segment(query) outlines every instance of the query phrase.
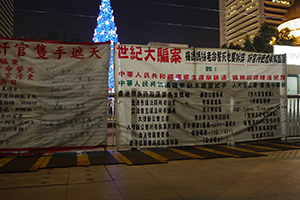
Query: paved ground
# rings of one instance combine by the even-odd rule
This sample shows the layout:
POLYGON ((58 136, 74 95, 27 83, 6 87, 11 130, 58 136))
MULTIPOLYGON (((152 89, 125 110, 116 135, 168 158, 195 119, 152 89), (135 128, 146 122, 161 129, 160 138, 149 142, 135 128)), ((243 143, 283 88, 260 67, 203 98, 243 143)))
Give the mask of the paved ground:
POLYGON ((215 199, 228 199, 232 200, 237 199, 242 200, 246 199, 265 200, 300 199, 300 150, 289 150, 283 151, 264 152, 269 156, 243 158, 194 159, 190 160, 170 161, 166 164, 142 165, 127 166, 123 164, 111 165, 102 165, 83 167, 77 167, 46 169, 40 169, 34 172, 20 173, 0 174, 0 200, 21 200, 25 199, 36 200, 78 200, 76 199, 93 200, 101 199, 114 200, 133 199, 142 200, 152 199, 159 200, 202 199, 206 200, 215 199))

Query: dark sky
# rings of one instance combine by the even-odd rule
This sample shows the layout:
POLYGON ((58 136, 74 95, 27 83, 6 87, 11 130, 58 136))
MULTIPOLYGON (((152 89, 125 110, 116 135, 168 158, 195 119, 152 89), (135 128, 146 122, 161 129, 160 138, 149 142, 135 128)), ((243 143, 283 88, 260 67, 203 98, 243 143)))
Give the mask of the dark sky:
MULTIPOLYGON (((147 44, 151 41, 156 42, 187 44, 190 46, 215 48, 219 47, 219 13, 215 10, 218 10, 218 0, 120 0, 111 0, 111 5, 113 9, 119 42, 125 44, 147 44), (175 4, 175 7, 169 4, 175 4)), ((70 27, 75 29, 83 41, 92 41, 93 34, 97 23, 97 17, 99 13, 99 6, 102 0, 15 0, 14 37, 37 38, 47 35, 49 31, 58 31, 70 27)))

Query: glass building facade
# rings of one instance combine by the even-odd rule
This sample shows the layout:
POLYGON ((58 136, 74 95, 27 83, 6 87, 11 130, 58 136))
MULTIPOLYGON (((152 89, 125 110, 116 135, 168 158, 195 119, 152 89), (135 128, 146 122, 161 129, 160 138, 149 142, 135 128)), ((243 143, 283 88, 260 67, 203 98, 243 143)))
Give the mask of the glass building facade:
POLYGON ((265 22, 272 26, 276 27, 282 23, 285 14, 289 8, 294 2, 294 0, 288 0, 284 1, 276 0, 219 0, 219 6, 220 12, 219 16, 220 30, 220 47, 224 44, 243 44, 246 37, 246 35, 252 36, 256 34, 259 30, 261 24, 265 22))

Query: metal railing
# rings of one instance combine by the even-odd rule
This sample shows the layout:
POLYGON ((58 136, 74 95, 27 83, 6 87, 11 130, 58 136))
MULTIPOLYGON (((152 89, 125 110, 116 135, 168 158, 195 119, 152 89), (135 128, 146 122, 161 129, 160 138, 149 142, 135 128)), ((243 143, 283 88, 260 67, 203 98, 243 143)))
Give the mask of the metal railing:
POLYGON ((287 137, 300 137, 300 122, 300 95, 288 95, 287 102, 287 137))
POLYGON ((111 93, 109 93, 108 97, 108 108, 107 112, 108 116, 108 123, 107 140, 107 146, 109 147, 116 146, 116 128, 115 124, 116 120, 115 111, 115 94, 111 93))

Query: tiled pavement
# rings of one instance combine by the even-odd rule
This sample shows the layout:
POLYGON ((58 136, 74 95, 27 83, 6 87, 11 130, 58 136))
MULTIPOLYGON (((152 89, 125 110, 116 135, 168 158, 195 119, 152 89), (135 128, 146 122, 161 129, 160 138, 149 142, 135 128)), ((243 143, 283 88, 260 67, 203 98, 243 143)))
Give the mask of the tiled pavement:
POLYGON ((265 200, 300 199, 300 150, 292 149, 294 150, 263 152, 268 156, 241 158, 233 158, 233 157, 210 159, 195 159, 171 161, 166 164, 160 164, 138 165, 129 166, 125 164, 101 165, 44 169, 39 169, 34 172, 18 173, 0 174, 0 200, 22 200, 24 199, 36 200, 90 200, 104 199, 111 200, 115 199, 120 200, 126 199, 133 200, 145 200, 149 199, 162 200, 166 199, 171 200, 189 199, 202 200, 218 199, 231 200, 238 199, 265 200))

